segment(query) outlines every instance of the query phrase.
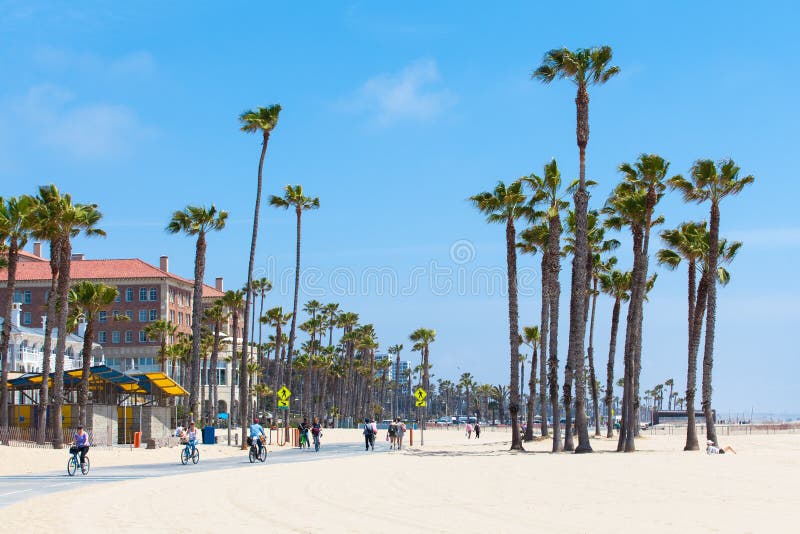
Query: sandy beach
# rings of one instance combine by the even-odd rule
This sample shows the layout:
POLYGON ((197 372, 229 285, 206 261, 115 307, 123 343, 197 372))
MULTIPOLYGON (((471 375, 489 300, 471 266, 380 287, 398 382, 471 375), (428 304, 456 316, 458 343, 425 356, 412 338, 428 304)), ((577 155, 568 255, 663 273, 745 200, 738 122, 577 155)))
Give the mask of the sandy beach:
MULTIPOLYGON (((361 456, 302 463, 260 466, 91 486, 91 493, 80 496, 88 515, 80 521, 59 520, 59 530, 66 532, 151 530, 181 532, 220 532, 234 524, 245 527, 269 527, 270 531, 317 532, 397 532, 415 530, 430 532, 629 532, 639 528, 652 532, 767 532, 792 526, 800 500, 795 484, 800 477, 800 434, 732 436, 722 441, 736 448, 738 455, 708 456, 704 452, 683 453, 681 436, 646 436, 636 442, 640 450, 633 454, 613 454, 614 441, 593 438, 594 455, 549 454, 549 442, 526 443, 527 453, 509 453, 506 433, 484 431, 481 440, 468 440, 458 431, 426 431, 424 446, 389 452, 387 443, 379 441, 375 451, 361 456)), ((28 530, 46 509, 48 518, 74 517, 77 494, 72 491, 27 500, 0 511, 4 526, 28 530)), ((5 474, 62 469, 64 451, 0 448, 0 462, 5 474)), ((95 466, 126 462, 175 462, 177 448, 152 451, 120 449, 92 451, 95 466)), ((358 430, 326 431, 325 443, 358 441, 358 430)), ((202 447, 203 459, 243 453, 231 447, 202 447)))

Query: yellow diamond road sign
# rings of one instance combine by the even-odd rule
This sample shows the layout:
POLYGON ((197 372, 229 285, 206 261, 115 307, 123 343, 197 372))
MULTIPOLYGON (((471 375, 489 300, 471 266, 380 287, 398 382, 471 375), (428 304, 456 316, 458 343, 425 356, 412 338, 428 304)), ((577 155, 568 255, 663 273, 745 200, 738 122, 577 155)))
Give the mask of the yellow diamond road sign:
POLYGON ((284 401, 288 401, 288 398, 289 400, 291 396, 291 392, 285 385, 278 390, 277 394, 280 400, 284 401))
POLYGON ((425 407, 427 404, 425 400, 417 400, 416 402, 416 406, 419 407, 425 407))
POLYGON ((427 397, 427 393, 423 388, 419 387, 419 388, 415 390, 414 395, 418 401, 423 401, 427 397))

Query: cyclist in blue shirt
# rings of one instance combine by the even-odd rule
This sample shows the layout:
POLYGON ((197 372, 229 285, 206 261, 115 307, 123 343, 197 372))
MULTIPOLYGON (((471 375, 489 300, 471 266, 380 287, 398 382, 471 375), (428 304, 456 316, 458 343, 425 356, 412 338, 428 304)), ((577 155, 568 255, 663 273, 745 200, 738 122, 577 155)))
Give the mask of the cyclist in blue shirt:
POLYGON ((267 437, 263 428, 259 423, 258 419, 254 419, 249 428, 249 435, 251 439, 257 442, 258 446, 259 456, 263 448, 263 444, 260 438, 262 436, 267 437))
POLYGON ((196 426, 194 421, 191 421, 189 427, 185 433, 185 436, 190 446, 190 452, 193 453, 195 449, 198 442, 198 436, 199 432, 196 426))

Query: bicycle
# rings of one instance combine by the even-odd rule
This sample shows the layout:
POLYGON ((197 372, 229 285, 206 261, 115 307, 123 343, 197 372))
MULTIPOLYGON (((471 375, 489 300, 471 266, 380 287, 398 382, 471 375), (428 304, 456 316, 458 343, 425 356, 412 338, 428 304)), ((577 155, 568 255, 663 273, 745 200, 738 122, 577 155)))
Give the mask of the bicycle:
POLYGON ((193 447, 189 441, 186 441, 185 446, 181 454, 181 463, 184 465, 188 464, 189 459, 192 459, 193 464, 197 464, 199 460, 199 451, 196 446, 193 447))
POLYGON ((315 452, 318 452, 320 447, 320 438, 322 434, 321 431, 320 432, 314 433, 312 432, 313 439, 314 443, 315 452))
POLYGON ((89 457, 85 455, 83 464, 81 463, 79 458, 80 452, 79 448, 75 446, 71 446, 69 451, 71 455, 68 461, 67 470, 69 476, 74 476, 80 466, 81 473, 84 475, 88 474, 90 467, 89 457))
POLYGON ((251 437, 248 437, 248 444, 250 445, 249 454, 249 459, 250 463, 254 463, 258 458, 262 463, 266 461, 267 453, 266 447, 264 443, 265 440, 263 436, 258 438, 261 442, 262 445, 259 451, 258 442, 251 437))
POLYGON ((308 440, 308 437, 307 432, 302 432, 301 430, 300 435, 300 443, 299 448, 308 447, 310 447, 308 440))

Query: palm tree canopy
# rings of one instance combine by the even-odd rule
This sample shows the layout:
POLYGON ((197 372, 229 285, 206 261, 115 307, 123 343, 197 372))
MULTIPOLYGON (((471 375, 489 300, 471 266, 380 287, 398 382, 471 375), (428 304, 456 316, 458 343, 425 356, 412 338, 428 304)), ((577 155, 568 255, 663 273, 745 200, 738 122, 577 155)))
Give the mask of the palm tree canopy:
POLYGON ((531 78, 547 84, 558 78, 571 80, 580 87, 603 84, 620 72, 620 68, 616 66, 609 66, 613 53, 610 45, 590 48, 580 48, 573 51, 566 48, 552 49, 545 53, 541 65, 531 74, 531 78))
POLYGON ((540 338, 540 331, 539 326, 528 326, 523 328, 523 330, 521 338, 525 344, 531 346, 535 346, 539 342, 540 338))
POLYGON ((751 174, 740 178, 740 169, 732 159, 723 160, 716 164, 711 160, 697 160, 693 165, 690 172, 690 180, 679 175, 672 178, 668 182, 670 187, 681 192, 685 201, 701 203, 708 200, 715 204, 719 203, 724 197, 736 195, 746 186, 754 182, 755 178, 751 174))
POLYGON ((601 291, 609 295, 613 298, 623 301, 627 301, 630 297, 629 293, 632 279, 632 274, 630 271, 624 272, 618 270, 614 270, 609 273, 602 273, 599 277, 601 291))
POLYGON ((118 294, 118 288, 101 283, 95 283, 85 280, 74 285, 69 292, 68 301, 70 304, 70 311, 69 322, 71 329, 77 321, 78 317, 82 317, 88 322, 93 322, 98 312, 103 308, 112 304, 115 300, 118 294))
POLYGON ((224 228, 228 216, 228 212, 223 210, 218 211, 214 204, 209 207, 188 205, 184 210, 179 210, 174 212, 170 221, 166 228, 166 231, 173 234, 182 232, 188 235, 193 235, 204 234, 209 231, 216 230, 220 230, 224 228))
POLYGON ((35 199, 27 195, 23 195, 19 197, 0 198, 0 242, 9 239, 16 239, 18 248, 24 247, 27 242, 30 232, 32 222, 31 217, 36 204, 35 199))
POLYGON ((269 199, 269 204, 274 207, 287 209, 291 207, 295 208, 297 211, 315 209, 320 207, 319 197, 309 197, 304 195, 303 189, 302 185, 297 185, 286 185, 284 188, 284 193, 283 197, 271 195, 269 199))
POLYGON ((526 204, 527 198, 522 188, 522 184, 521 180, 517 180, 508 185, 501 181, 498 182, 493 192, 483 192, 473 196, 469 199, 478 210, 486 215, 487 222, 492 223, 505 223, 510 219, 515 219, 530 212, 530 207, 526 204))
POLYGON ((275 104, 264 107, 259 107, 254 110, 249 110, 242 113, 239 117, 241 125, 240 130, 249 133, 255 133, 261 130, 266 137, 277 125, 280 113, 282 109, 280 104, 275 104))

